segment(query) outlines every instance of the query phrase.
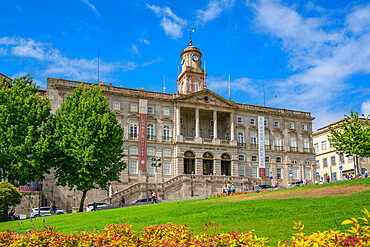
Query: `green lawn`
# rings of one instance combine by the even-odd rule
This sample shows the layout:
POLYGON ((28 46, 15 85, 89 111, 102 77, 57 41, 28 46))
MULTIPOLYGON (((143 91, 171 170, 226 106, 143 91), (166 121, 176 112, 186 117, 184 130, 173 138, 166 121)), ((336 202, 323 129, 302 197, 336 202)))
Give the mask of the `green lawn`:
POLYGON ((0 223, 0 229, 19 230, 20 225, 22 232, 29 229, 33 223, 36 230, 43 226, 43 218, 47 225, 55 226, 57 230, 68 233, 85 230, 90 231, 102 229, 105 225, 128 222, 134 225, 134 230, 139 230, 149 225, 156 224, 163 224, 169 222, 188 225, 196 233, 203 231, 202 226, 209 221, 221 224, 217 232, 235 230, 242 231, 253 229, 260 236, 268 237, 273 240, 290 238, 293 231, 293 221, 301 221, 305 226, 304 232, 309 233, 327 230, 331 228, 348 229, 350 226, 339 226, 342 221, 350 217, 357 217, 365 215, 361 212, 364 208, 370 209, 370 178, 364 179, 333 183, 326 185, 320 185, 301 187, 257 194, 259 198, 251 200, 245 200, 252 195, 239 195, 228 197, 165 203, 151 205, 131 207, 93 212, 55 216, 39 218, 31 223, 29 219, 22 221, 23 225, 18 221, 0 223), (314 193, 324 187, 331 187, 335 188, 338 186, 366 186, 364 191, 347 194, 339 194, 342 190, 338 188, 338 194, 322 197, 300 197, 302 193, 310 191, 314 193), (285 199, 288 195, 290 198, 285 199))

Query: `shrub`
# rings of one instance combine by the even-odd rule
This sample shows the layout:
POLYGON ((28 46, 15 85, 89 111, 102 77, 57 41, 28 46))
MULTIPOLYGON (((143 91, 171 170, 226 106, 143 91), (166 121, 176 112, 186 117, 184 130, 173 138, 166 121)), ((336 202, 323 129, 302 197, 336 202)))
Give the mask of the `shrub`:
POLYGON ((0 222, 6 221, 9 220, 8 211, 10 206, 14 206, 20 203, 22 196, 22 195, 15 186, 14 186, 8 182, 0 182, 0 211, 1 209, 0 218, 0 222))

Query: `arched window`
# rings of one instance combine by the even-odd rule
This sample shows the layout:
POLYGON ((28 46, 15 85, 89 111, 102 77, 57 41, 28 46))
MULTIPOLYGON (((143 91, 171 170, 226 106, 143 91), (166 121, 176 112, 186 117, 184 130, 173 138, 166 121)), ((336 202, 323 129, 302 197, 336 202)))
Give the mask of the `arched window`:
POLYGON ((203 154, 203 158, 206 159, 213 159, 213 155, 211 153, 207 152, 203 154))
POLYGON ((221 159, 224 160, 231 160, 230 156, 227 154, 225 153, 221 155, 221 159))
POLYGON ((282 158, 280 157, 276 157, 276 163, 281 163, 282 162, 282 158))
POLYGON ((187 151, 184 153, 184 157, 187 158, 195 158, 195 157, 194 153, 190 151, 187 151))
POLYGON ((269 156, 265 156, 265 162, 270 162, 270 157, 269 156))

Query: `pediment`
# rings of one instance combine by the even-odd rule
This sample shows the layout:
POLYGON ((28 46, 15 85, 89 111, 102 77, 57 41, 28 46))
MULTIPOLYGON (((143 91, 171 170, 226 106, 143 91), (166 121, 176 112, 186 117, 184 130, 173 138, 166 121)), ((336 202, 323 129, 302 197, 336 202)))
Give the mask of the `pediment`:
POLYGON ((234 102, 234 101, 224 99, 224 98, 215 93, 208 89, 206 89, 190 94, 186 95, 182 95, 174 101, 179 101, 201 105, 206 106, 206 105, 231 108, 229 107, 235 108, 237 107, 234 102))

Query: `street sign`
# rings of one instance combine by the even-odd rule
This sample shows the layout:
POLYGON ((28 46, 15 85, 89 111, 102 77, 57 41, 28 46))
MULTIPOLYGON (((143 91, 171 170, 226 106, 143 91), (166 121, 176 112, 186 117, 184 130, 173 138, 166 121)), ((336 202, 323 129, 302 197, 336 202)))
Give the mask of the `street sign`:
POLYGON ((292 176, 292 170, 289 170, 289 176, 292 176))
POLYGON ((316 176, 319 176, 319 172, 316 172, 316 176))
POLYGON ((273 178, 273 176, 270 176, 271 181, 273 178))
POLYGON ((343 166, 339 166, 339 170, 342 171, 343 170, 343 166))

